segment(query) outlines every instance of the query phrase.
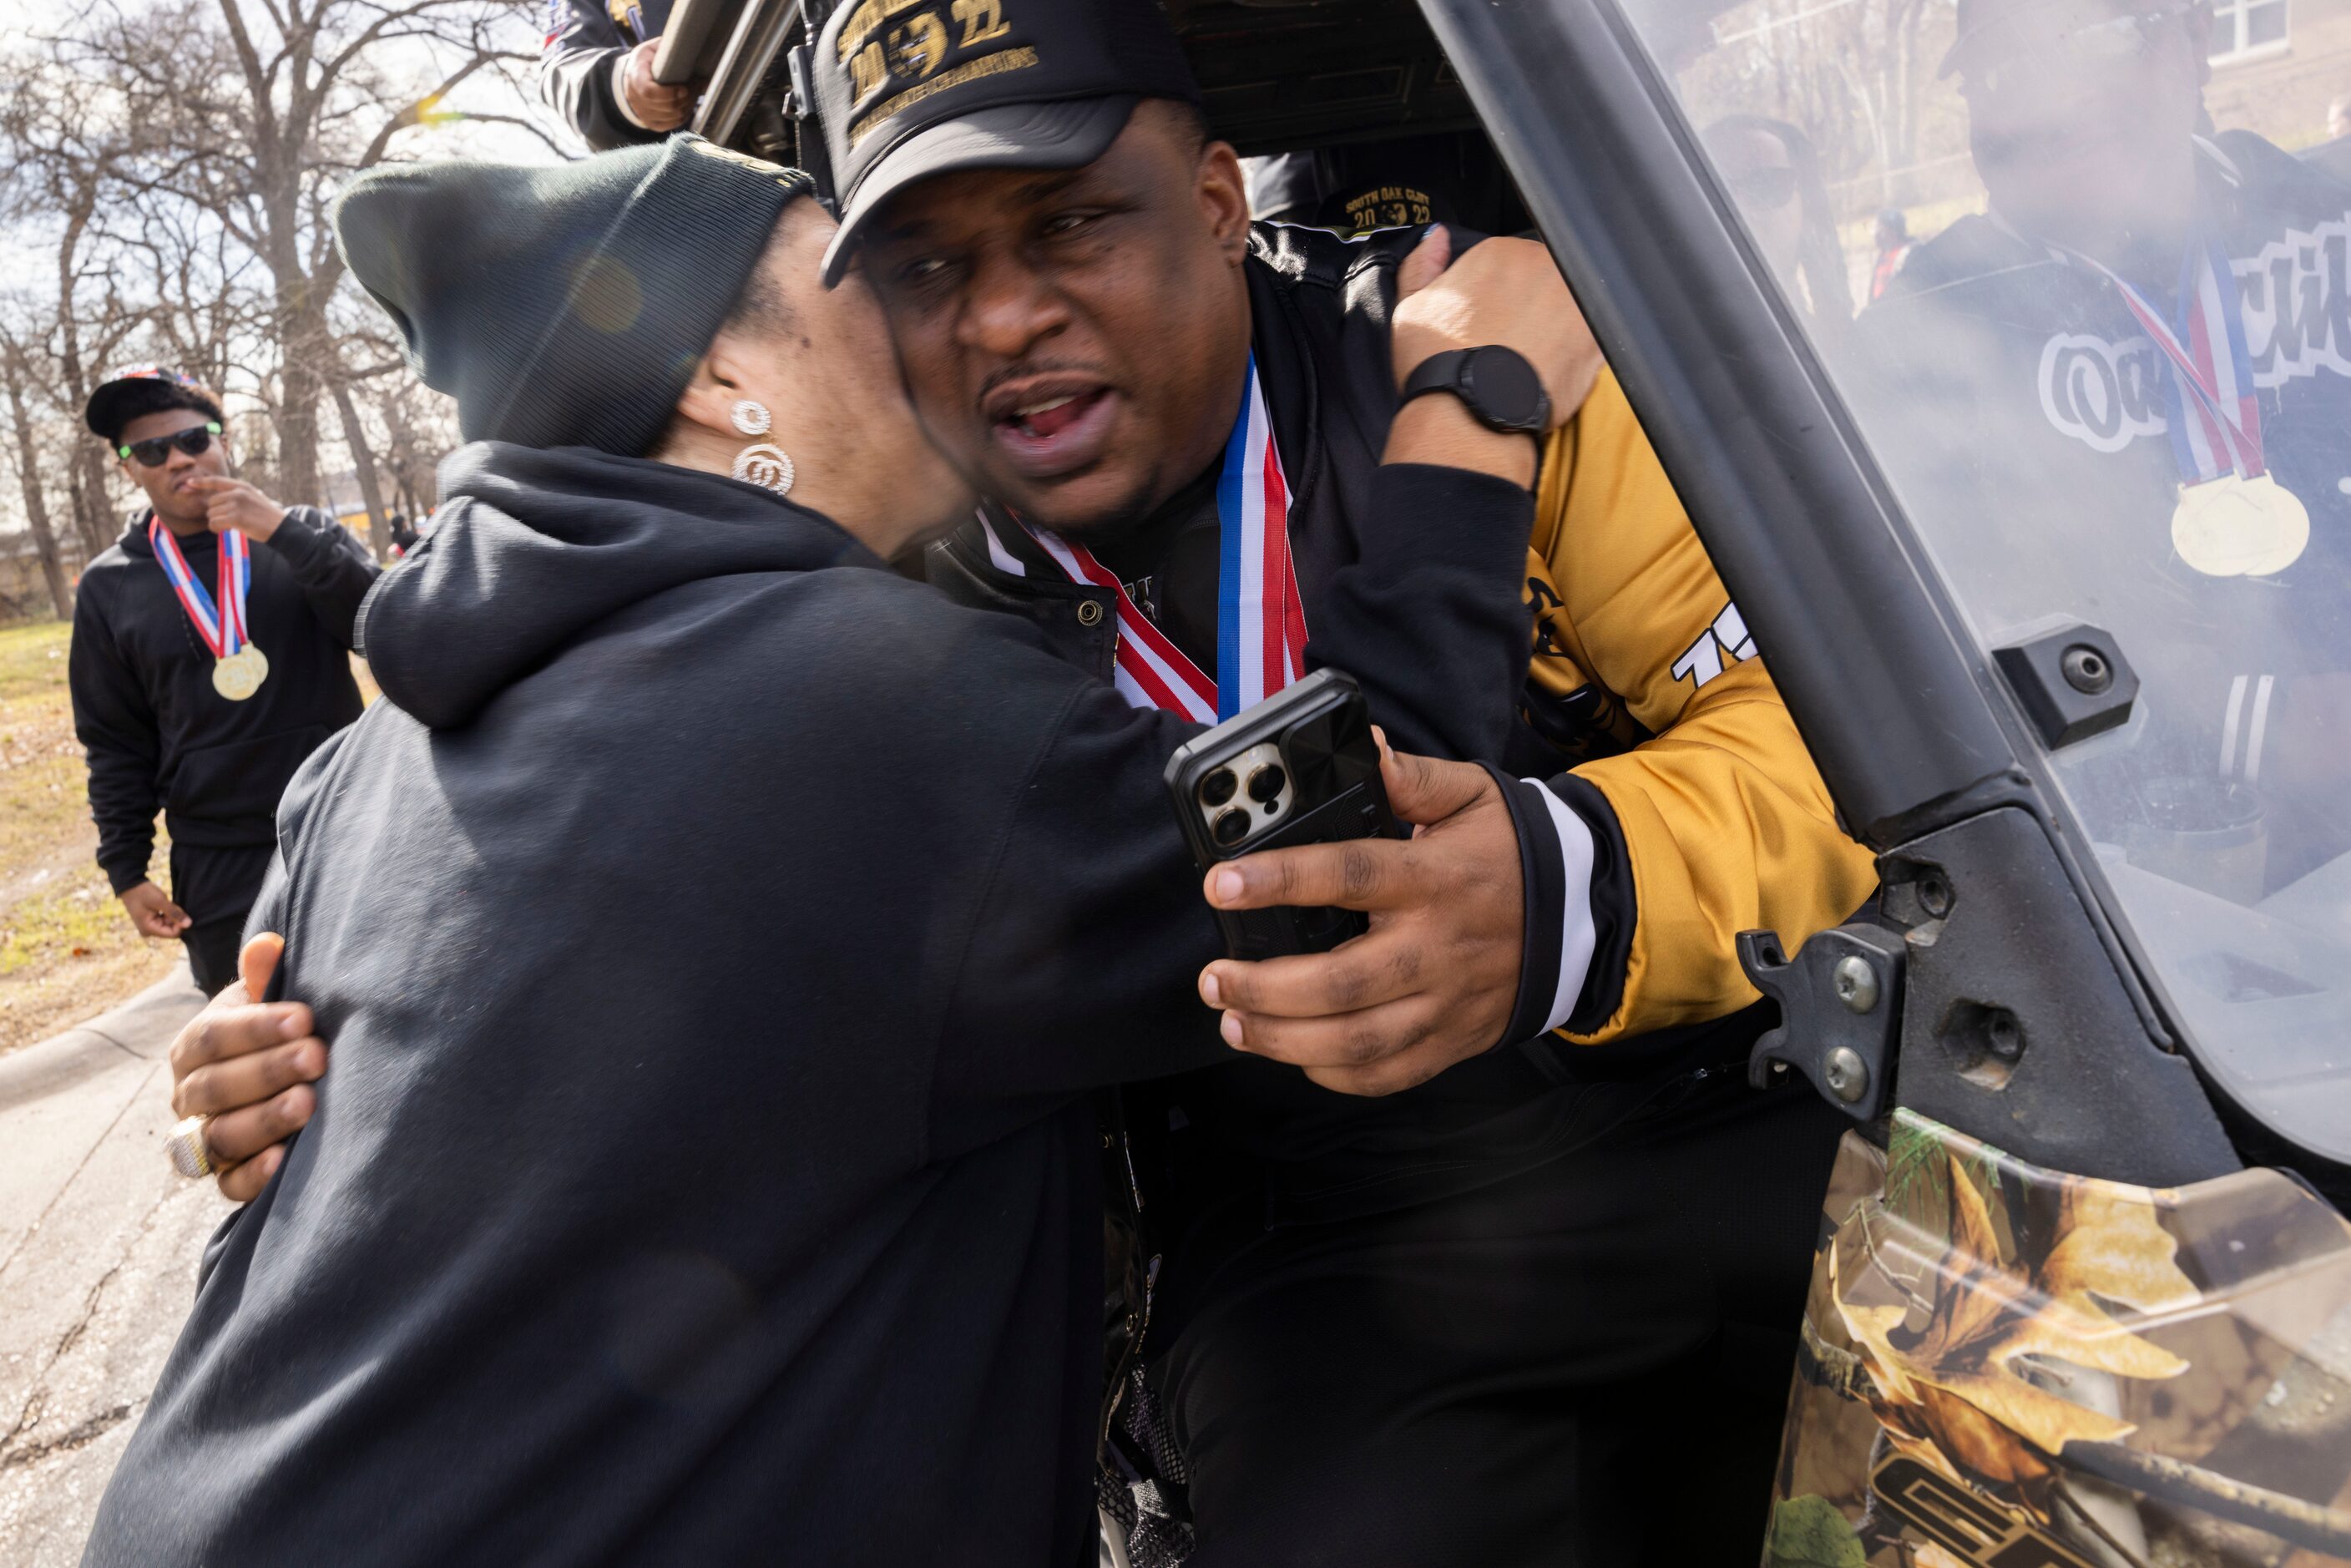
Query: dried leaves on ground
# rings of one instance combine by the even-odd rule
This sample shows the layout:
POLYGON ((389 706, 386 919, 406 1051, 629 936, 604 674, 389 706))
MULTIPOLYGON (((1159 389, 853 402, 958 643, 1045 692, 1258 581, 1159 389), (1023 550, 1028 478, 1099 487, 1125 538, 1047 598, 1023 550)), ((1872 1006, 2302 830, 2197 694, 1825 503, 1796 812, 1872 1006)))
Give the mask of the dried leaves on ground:
MULTIPOLYGON (((0 1053, 36 1041, 88 1019, 162 977, 179 956, 178 945, 138 936, 92 858, 96 839, 86 800, 86 768, 73 729, 66 684, 67 625, 51 622, 0 630, 0 1053)), ((163 857, 160 831, 156 874, 161 881, 163 857)))

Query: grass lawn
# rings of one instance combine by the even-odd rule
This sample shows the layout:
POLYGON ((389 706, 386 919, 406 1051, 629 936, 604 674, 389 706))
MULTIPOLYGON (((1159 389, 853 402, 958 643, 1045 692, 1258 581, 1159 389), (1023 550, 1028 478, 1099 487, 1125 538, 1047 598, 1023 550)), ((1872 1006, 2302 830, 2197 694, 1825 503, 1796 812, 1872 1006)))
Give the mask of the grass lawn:
MULTIPOLYGON (((0 630, 0 1053, 87 1020, 164 975, 180 956, 179 945, 138 936, 92 859, 97 835, 89 815, 83 753, 73 734, 66 679, 68 627, 53 622, 0 630)), ((167 882, 161 824, 153 874, 167 882)))
MULTIPOLYGON (((139 936, 93 860, 97 833, 89 815, 83 753, 73 733, 67 678, 68 625, 50 622, 0 629, 0 1054, 91 1019, 162 977, 183 953, 179 943, 139 936)), ((168 889, 168 842, 159 817, 151 875, 168 889)), ((351 663, 367 702, 377 695, 362 661, 351 663)))

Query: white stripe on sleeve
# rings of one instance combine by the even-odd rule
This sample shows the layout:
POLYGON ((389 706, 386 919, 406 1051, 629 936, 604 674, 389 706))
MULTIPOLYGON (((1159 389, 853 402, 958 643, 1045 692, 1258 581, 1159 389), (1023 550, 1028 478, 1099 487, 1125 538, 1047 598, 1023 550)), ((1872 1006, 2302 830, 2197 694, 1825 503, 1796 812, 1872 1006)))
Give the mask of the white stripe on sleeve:
POLYGON ((2275 680, 2273 674, 2262 674, 2258 682, 2246 747, 2244 779, 2248 785, 2257 784, 2260 775, 2268 714, 2275 680))
POLYGON ((2220 758, 2220 776, 2226 780, 2234 769, 2237 741, 2248 682, 2247 675, 2240 674, 2233 679, 2226 706, 2220 758))
POLYGON ((1564 907, 1561 912, 1562 942, 1557 982, 1550 1015, 1543 1028, 1546 1032, 1562 1027, 1575 1009, 1597 944, 1590 901, 1594 849, 1590 827, 1561 797, 1538 779, 1527 779, 1541 796, 1557 835, 1564 873, 1564 907))

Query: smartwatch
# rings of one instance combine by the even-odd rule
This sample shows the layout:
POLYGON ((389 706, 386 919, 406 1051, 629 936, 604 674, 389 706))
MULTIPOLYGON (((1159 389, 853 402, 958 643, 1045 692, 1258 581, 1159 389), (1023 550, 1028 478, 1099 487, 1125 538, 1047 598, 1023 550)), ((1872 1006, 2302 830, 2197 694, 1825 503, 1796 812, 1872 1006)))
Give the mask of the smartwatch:
POLYGON ((1491 345, 1437 353, 1414 370, 1402 390, 1402 402, 1429 392, 1447 392, 1458 397, 1480 423, 1499 433, 1526 434, 1541 441, 1548 429, 1551 404, 1537 371, 1524 357, 1509 347, 1491 345))

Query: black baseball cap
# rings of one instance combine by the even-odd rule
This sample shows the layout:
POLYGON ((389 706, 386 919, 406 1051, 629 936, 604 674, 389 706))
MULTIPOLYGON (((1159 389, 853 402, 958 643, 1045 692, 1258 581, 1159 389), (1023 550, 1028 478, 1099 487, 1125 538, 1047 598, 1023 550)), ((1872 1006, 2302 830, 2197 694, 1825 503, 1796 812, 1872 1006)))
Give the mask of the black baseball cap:
POLYGON ((218 397, 187 372, 166 366, 144 365, 120 370, 91 392, 85 407, 85 425, 111 446, 116 444, 122 430, 132 422, 146 415, 172 409, 183 409, 203 413, 216 423, 224 419, 218 397))
POLYGON ((1076 169, 1102 156, 1124 128, 1137 101, 1153 97, 1200 103, 1200 92, 1166 18, 1155 0, 861 0, 834 11, 815 42, 811 71, 841 223, 824 260, 824 282, 836 285, 848 266, 862 227, 893 194, 919 181, 970 169, 1076 169))

